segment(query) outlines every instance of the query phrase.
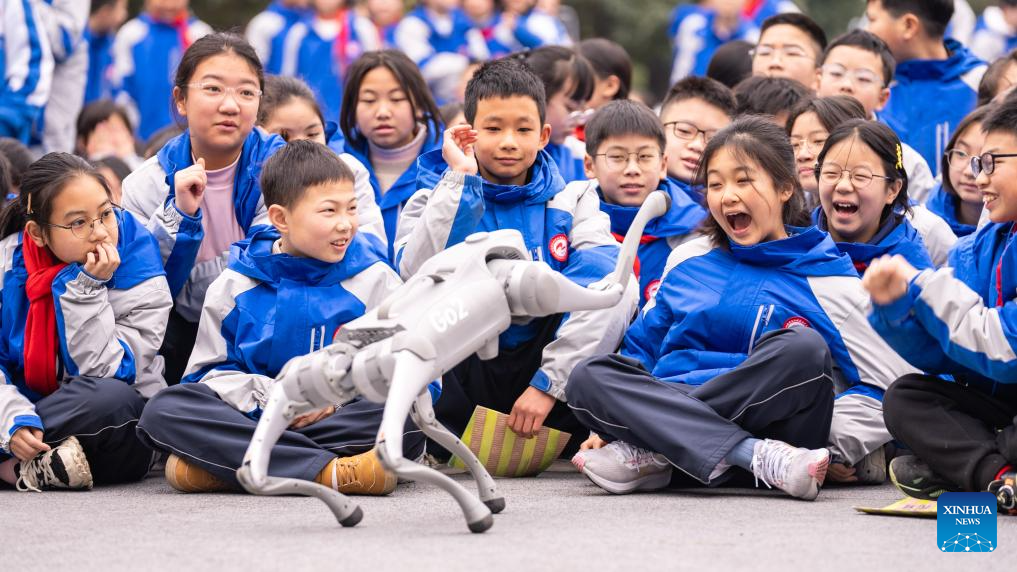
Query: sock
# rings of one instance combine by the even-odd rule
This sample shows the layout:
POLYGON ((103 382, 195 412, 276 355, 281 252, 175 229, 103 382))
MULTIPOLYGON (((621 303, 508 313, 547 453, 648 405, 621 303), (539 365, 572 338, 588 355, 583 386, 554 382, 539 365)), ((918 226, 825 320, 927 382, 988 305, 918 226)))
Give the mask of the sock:
POLYGON ((724 462, 750 471, 755 445, 761 440, 749 437, 743 440, 734 446, 724 459, 724 462))

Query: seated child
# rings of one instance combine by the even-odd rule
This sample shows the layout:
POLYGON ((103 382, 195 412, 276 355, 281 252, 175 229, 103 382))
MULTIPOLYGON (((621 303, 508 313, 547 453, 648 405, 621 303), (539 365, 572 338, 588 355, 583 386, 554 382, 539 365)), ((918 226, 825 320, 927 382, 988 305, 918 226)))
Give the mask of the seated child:
POLYGON ((893 437, 911 449, 914 455, 895 458, 890 465, 891 479, 902 492, 914 497, 935 499, 944 491, 987 491, 996 493, 1000 510, 1014 512, 1017 507, 1015 489, 1017 454, 1017 384, 1017 337, 1014 333, 1017 322, 1017 250, 1013 246, 1017 206, 1017 97, 1010 95, 981 122, 985 138, 979 156, 972 161, 978 187, 983 195, 990 222, 959 243, 951 257, 950 269, 919 271, 901 257, 883 258, 873 262, 862 281, 871 294, 874 305, 870 321, 891 346, 909 361, 927 373, 903 376, 888 389, 884 404, 886 423, 893 437), (951 375, 955 381, 946 381, 939 375, 951 375))
MULTIPOLYGON (((236 475, 276 375, 290 359, 324 347, 339 328, 377 305, 402 283, 379 252, 357 233, 357 205, 351 169, 326 147, 307 140, 289 144, 265 164, 261 182, 271 226, 232 246, 230 265, 209 288, 201 316, 198 338, 182 383, 158 394, 149 403, 139 425, 139 435, 154 448, 171 454, 165 472, 170 485, 181 492, 204 492, 237 488, 236 475)), ((395 488, 397 478, 384 470, 372 449, 384 406, 360 399, 338 408, 331 406, 295 418, 274 449, 269 471, 274 475, 316 481, 346 494, 387 494, 395 488)), ((407 458, 421 455, 423 440, 418 431, 406 440, 407 458)))
POLYGON ((801 13, 791 12, 770 16, 762 24, 759 41, 753 52, 752 67, 753 74, 774 77, 784 77, 797 81, 810 89, 816 88, 818 62, 827 44, 827 38, 821 27, 811 18, 801 13))
POLYGON ((738 84, 734 90, 737 103, 736 115, 761 115, 771 119, 774 123, 781 127, 785 126, 791 111, 800 102, 813 96, 813 92, 797 81, 782 77, 752 76, 738 84))
POLYGON ((569 187, 594 189, 600 197, 600 209, 610 217, 612 235, 621 243, 639 208, 648 195, 655 190, 664 190, 671 198, 671 205, 666 214, 651 221, 646 228, 638 250, 634 272, 639 280, 640 308, 652 299, 658 287, 666 261, 673 248, 689 239, 708 213, 667 177, 664 132, 656 115, 642 103, 624 100, 609 103, 595 114, 587 126, 585 167, 588 180, 570 183, 569 187))
POLYGON ((956 129, 948 144, 944 160, 947 167, 941 185, 932 192, 926 204, 928 209, 945 220, 958 238, 974 233, 983 213, 983 203, 981 191, 975 183, 975 177, 971 169, 971 158, 979 154, 985 139, 982 129, 982 122, 994 108, 993 104, 978 108, 963 119, 956 129))
POLYGON ((722 84, 712 79, 699 77, 688 77, 672 86, 661 106, 660 119, 666 133, 667 179, 697 203, 701 203, 703 198, 701 190, 693 186, 703 152, 710 139, 720 130, 730 124, 735 112, 736 102, 732 91, 722 84))
MULTIPOLYGON (((565 186, 549 155, 542 150, 550 138, 551 126, 545 123, 545 94, 542 83, 529 67, 513 57, 483 64, 468 85, 464 113, 469 124, 446 129, 443 148, 420 157, 418 182, 421 188, 408 202, 401 215, 395 262, 402 276, 412 276, 428 258, 477 232, 511 228, 519 231, 534 260, 540 260, 584 287, 611 273, 619 251, 607 215, 601 212, 595 189, 565 186)), ((566 451, 574 451, 586 432, 564 403, 567 377, 580 359, 615 349, 638 303, 634 279, 621 303, 613 308, 551 316, 513 327, 500 336, 498 357, 483 362, 474 354, 443 378, 443 397, 436 403, 437 418, 455 433, 462 435, 476 404, 509 413, 509 425, 520 437, 529 438, 545 424, 574 435, 566 451)))
POLYGON ((791 110, 786 126, 786 130, 795 154, 798 178, 805 194, 808 209, 814 209, 819 203, 817 174, 815 170, 816 158, 823 148, 830 133, 836 126, 851 119, 865 119, 865 113, 860 103, 853 98, 846 96, 833 96, 829 97, 810 98, 801 102, 791 110))
POLYGON ((81 158, 63 153, 51 153, 36 161, 24 174, 20 196, 6 206, 0 218, 0 269, 3 302, 0 323, 0 480, 23 490, 86 489, 94 485, 138 481, 146 475, 153 459, 152 452, 138 439, 135 429, 146 399, 164 387, 162 358, 157 356, 172 303, 157 243, 140 222, 111 202, 110 190, 104 179, 81 158))
POLYGON ((784 131, 761 117, 737 119, 713 138, 705 149, 700 172, 705 179, 709 212, 704 236, 681 245, 671 253, 660 289, 627 332, 621 353, 596 356, 577 365, 568 382, 566 396, 577 417, 595 433, 573 462, 597 485, 615 494, 662 488, 670 484, 673 466, 690 478, 681 480, 715 486, 749 471, 762 482, 801 499, 815 499, 824 481, 830 457, 828 434, 835 414, 832 385, 835 366, 852 383, 880 383, 910 369, 872 330, 865 318, 867 298, 848 256, 841 255, 827 233, 808 225, 802 192, 797 182, 793 152, 784 131))

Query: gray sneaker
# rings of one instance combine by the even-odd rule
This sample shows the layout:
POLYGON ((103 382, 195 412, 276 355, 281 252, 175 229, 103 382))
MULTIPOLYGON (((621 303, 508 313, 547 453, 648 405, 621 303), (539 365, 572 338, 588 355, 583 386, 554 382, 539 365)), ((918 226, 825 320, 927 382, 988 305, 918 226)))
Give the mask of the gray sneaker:
POLYGON ((21 462, 17 484, 17 490, 24 492, 29 491, 40 492, 45 489, 92 489, 93 481, 89 465, 79 441, 73 435, 51 450, 40 454, 28 461, 21 462))
POLYGON ((756 485, 761 480, 769 487, 776 487, 794 497, 813 501, 818 495, 824 481, 829 463, 830 453, 826 448, 813 450, 794 447, 782 441, 767 439, 756 443, 751 463, 752 471, 756 478, 756 485))
POLYGON ((864 485, 876 485, 883 484, 887 479, 887 465, 884 447, 880 447, 867 455, 854 465, 856 475, 858 479, 857 484, 864 485))
POLYGON ((573 464, 596 485, 613 494, 626 494, 638 491, 656 490, 666 487, 670 481, 672 468, 664 456, 620 441, 615 441, 601 448, 582 451, 576 454, 572 460, 573 464))

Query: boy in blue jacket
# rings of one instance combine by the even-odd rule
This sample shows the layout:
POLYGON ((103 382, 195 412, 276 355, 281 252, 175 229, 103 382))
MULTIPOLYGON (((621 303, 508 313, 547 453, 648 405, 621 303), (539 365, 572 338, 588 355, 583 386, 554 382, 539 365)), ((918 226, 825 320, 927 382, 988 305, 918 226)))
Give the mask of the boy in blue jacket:
POLYGON ((592 189, 599 194, 601 210, 610 216, 612 234, 618 242, 622 242, 640 206, 653 190, 662 190, 671 197, 671 206, 667 213, 649 222, 640 241, 634 271, 639 281, 640 309, 653 297, 660 284, 665 264, 672 249, 690 239, 708 213, 667 177, 664 133, 659 120, 645 105, 627 99, 608 103, 592 117, 586 127, 586 154, 584 164, 588 180, 570 183, 567 188, 592 189))
POLYGON ((247 40, 256 50, 264 65, 265 73, 277 75, 282 71, 283 56, 285 39, 291 28, 303 19, 311 17, 313 13, 309 8, 310 0, 274 0, 265 10, 258 14, 248 23, 245 33, 247 40))
POLYGON ((678 82, 670 89, 660 109, 660 119, 665 131, 668 180, 697 203, 702 203, 703 192, 693 184, 703 152, 710 138, 730 123, 735 114, 737 104, 734 94, 730 88, 713 79, 705 77, 689 77, 678 82))
MULTIPOLYGON (((445 132, 443 148, 423 155, 418 162, 418 185, 421 189, 409 199, 401 214, 396 242, 395 264, 403 278, 413 275, 428 258, 478 232, 512 228, 519 231, 534 260, 542 261, 584 287, 605 277, 613 268, 618 252, 607 215, 600 211, 595 189, 566 187, 550 156, 542 150, 550 138, 550 125, 545 123, 545 94, 542 82, 527 65, 516 59, 501 59, 483 64, 467 86, 464 113, 469 124, 454 126, 445 132)), ((565 384, 573 366, 585 357, 616 348, 637 305, 634 282, 622 302, 613 308, 552 316, 512 327, 500 336, 498 357, 483 362, 474 354, 443 378, 443 398, 436 403, 437 418, 454 432, 462 433, 476 404, 510 413, 509 426, 524 439, 533 435, 545 424, 574 434, 566 452, 574 451, 586 432, 564 404, 565 384)))
POLYGON ((899 489, 911 496, 935 499, 943 492, 955 490, 994 492, 1001 510, 1017 513, 1015 490, 1017 455, 1017 275, 1017 248, 1013 246, 1017 207, 1017 96, 1012 95, 981 124, 986 136, 981 155, 972 160, 990 222, 958 244, 951 255, 950 268, 918 271, 900 256, 884 257, 871 265, 862 280, 875 302, 870 322, 900 355, 930 375, 905 375, 888 389, 884 402, 885 422, 892 435, 913 450, 915 455, 895 458, 890 464, 890 476, 899 489), (955 381, 946 381, 938 375, 952 376, 955 381))
POLYGON ((866 11, 868 30, 885 41, 897 62, 895 83, 890 87, 890 101, 879 115, 880 119, 890 125, 903 141, 918 151, 937 175, 942 172, 942 157, 954 127, 976 106, 977 88, 986 68, 985 64, 960 43, 952 39, 944 40, 944 33, 954 11, 954 0, 869 0, 866 11))
MULTIPOLYGON (((271 227, 261 230, 233 246, 228 269, 212 283, 206 295, 196 343, 181 384, 152 398, 139 424, 139 435, 153 447, 171 453, 165 472, 171 485, 182 492, 203 492, 237 488, 235 472, 241 464, 276 375, 290 359, 324 347, 344 324, 362 315, 402 284, 381 252, 357 234, 357 209, 352 172, 338 156, 314 141, 293 141, 266 163, 261 181, 271 227)), ((273 450, 270 472, 275 475, 312 480, 347 494, 387 494, 395 488, 396 477, 384 470, 372 449, 382 416, 383 405, 360 400, 307 413, 295 419, 273 450)), ((416 429, 406 439, 406 456, 413 459, 421 454, 423 439, 416 429)))

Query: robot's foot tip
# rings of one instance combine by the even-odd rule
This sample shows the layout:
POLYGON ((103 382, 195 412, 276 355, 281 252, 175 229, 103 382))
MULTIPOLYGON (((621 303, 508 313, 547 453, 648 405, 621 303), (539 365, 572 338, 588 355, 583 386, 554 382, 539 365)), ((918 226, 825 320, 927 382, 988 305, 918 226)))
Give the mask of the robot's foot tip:
POLYGON ((340 524, 344 527, 352 527, 356 525, 361 521, 363 517, 363 513, 362 509, 358 506, 349 516, 344 519, 340 520, 340 524))
POLYGON ((484 532, 490 528, 493 524, 494 520, 492 515, 489 514, 479 520, 474 522, 468 523, 468 526, 471 532, 476 533, 480 533, 484 532))
POLYGON ((497 514, 504 510, 506 503, 504 497, 497 498, 483 501, 486 506, 490 509, 492 513, 497 514))

